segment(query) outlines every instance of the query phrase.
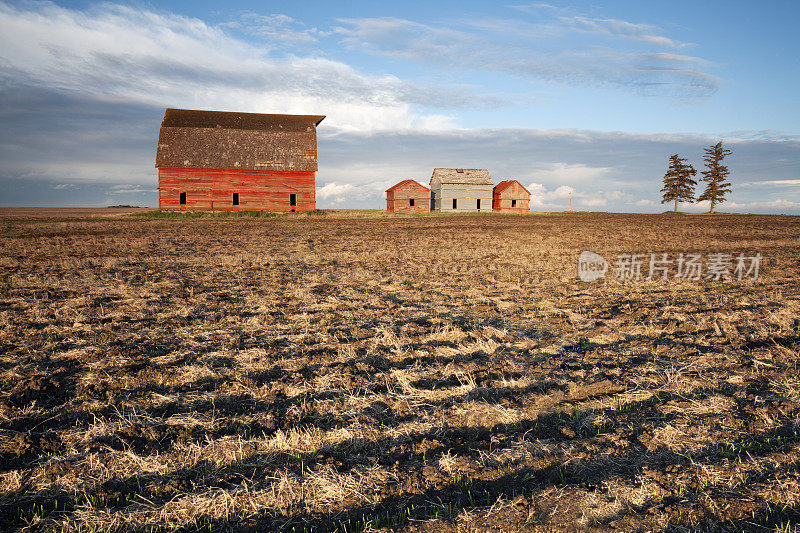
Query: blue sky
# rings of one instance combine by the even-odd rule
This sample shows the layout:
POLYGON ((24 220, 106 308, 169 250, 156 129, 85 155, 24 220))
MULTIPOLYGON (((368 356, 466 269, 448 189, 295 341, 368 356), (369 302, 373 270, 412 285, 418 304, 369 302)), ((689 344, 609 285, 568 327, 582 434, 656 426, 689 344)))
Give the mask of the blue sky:
MULTIPOLYGON (((564 210, 572 191, 577 210, 661 211, 659 188, 669 155, 678 152, 701 170, 703 148, 721 139, 734 152, 728 160, 734 191, 722 211, 800 214, 800 45, 793 28, 800 15, 798 2, 614 2, 541 3, 441 2, 308 2, 293 3, 209 2, 117 3, 71 2, 0 2, 0 205, 156 205, 154 156, 158 127, 165 107, 327 115, 319 130, 318 207, 380 208, 385 188, 404 178, 427 182, 433 166, 488 167, 496 181, 515 177, 532 190, 534 210, 564 210)), ((685 210, 705 210, 704 205, 685 205, 685 210)))

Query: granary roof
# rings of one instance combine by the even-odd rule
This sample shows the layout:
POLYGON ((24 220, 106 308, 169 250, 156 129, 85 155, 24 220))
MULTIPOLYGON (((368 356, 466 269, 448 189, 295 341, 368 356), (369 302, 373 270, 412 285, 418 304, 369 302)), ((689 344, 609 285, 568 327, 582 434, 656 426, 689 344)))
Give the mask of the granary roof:
POLYGON ((317 155, 316 126, 326 117, 313 115, 286 115, 167 109, 161 126, 155 164, 156 168, 197 168, 312 172, 317 170, 317 155))
POLYGON ((494 188, 494 192, 498 193, 502 193, 506 189, 511 186, 515 183, 519 185, 529 196, 530 192, 517 180, 503 180, 494 188))
POLYGON ((431 177, 430 184, 438 183, 457 184, 486 185, 493 185, 493 182, 487 169, 468 169, 446 168, 435 168, 431 177))
POLYGON ((401 187, 403 187, 411 185, 415 185, 424 189, 429 190, 428 188, 414 180, 410 179, 406 179, 398 183, 386 190, 387 193, 401 187))

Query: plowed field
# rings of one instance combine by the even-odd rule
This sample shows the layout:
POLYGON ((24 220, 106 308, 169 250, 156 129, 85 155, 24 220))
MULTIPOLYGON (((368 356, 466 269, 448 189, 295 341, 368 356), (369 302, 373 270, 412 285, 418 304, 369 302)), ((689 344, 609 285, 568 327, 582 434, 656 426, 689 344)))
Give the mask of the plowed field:
POLYGON ((0 218, 0 528, 39 531, 195 530, 310 531, 551 531, 555 530, 784 531, 800 523, 800 217, 572 214, 516 216, 355 217, 331 212, 325 215, 260 218, 0 218), (763 256, 758 280, 646 279, 619 282, 614 275, 614 259, 620 254, 740 253, 763 256), (584 249, 599 253, 613 265, 604 280, 586 284, 577 279, 576 259, 584 249))

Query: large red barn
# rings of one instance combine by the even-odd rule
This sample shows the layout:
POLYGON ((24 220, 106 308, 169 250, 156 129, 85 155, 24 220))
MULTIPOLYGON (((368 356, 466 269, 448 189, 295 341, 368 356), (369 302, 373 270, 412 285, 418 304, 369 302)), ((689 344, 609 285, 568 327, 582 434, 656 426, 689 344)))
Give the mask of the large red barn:
POLYGON ((315 209, 315 174, 317 167, 316 127, 326 117, 322 116, 265 114, 167 109, 161 126, 155 164, 159 178, 159 210, 212 210, 227 211, 250 210, 277 211, 310 211, 315 209))
POLYGON ((421 213, 430 211, 430 189, 411 179, 406 179, 386 190, 387 198, 387 210, 391 212, 402 212, 421 213))

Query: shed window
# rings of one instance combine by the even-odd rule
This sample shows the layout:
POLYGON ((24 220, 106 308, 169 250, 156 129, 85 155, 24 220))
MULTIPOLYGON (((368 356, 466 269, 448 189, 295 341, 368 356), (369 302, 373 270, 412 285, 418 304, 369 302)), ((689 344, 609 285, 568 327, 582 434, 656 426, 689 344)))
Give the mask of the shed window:
POLYGON ((477 199, 477 209, 480 210, 481 208, 481 200, 479 199, 477 199))
POLYGON ((516 200, 512 200, 511 202, 511 206, 512 208, 516 207, 517 200, 516 202, 516 200))
POLYGON ((296 206, 296 194, 292 193, 290 195, 290 206, 296 206))
POLYGON ((239 193, 237 192, 235 193, 233 193, 233 205, 236 206, 240 205, 239 200, 239 193))
POLYGON ((413 198, 409 199, 409 203, 410 207, 414 207, 415 205, 415 200, 416 199, 413 198))
POLYGON ((181 192, 180 194, 179 201, 180 205, 186 205, 186 192, 181 192))
POLYGON ((452 207, 453 209, 457 209, 457 199, 454 198, 452 202, 452 207))

